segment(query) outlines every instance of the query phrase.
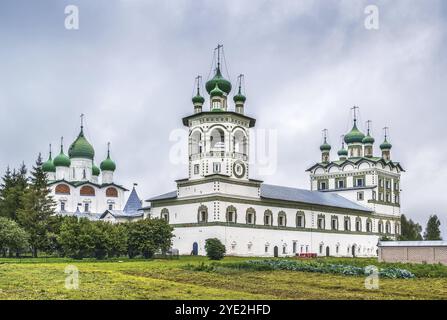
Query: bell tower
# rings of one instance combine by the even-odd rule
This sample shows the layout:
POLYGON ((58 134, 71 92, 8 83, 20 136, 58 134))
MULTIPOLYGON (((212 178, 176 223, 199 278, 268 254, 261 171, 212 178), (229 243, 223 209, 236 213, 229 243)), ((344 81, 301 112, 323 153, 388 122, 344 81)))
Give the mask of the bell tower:
POLYGON ((216 65, 213 77, 206 82, 205 89, 209 95, 210 109, 204 111, 202 107, 205 100, 200 94, 200 77, 196 78, 197 88, 197 94, 193 98, 194 114, 183 119, 184 125, 189 127, 189 179, 193 180, 215 175, 220 175, 236 179, 249 180, 249 129, 255 125, 255 119, 244 115, 244 106, 246 98, 242 93, 242 76, 239 76, 239 85, 238 92, 233 99, 235 103, 234 110, 230 110, 228 103, 228 97, 232 88, 231 82, 223 77, 221 69, 221 60, 223 56, 223 45, 218 45, 215 49, 215 55, 218 59, 212 63, 216 65))

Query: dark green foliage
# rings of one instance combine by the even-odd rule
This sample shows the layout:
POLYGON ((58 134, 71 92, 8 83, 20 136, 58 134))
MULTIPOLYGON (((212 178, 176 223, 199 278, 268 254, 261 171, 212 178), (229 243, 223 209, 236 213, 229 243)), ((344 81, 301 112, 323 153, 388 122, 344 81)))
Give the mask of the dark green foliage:
POLYGON ((205 246, 206 254, 210 260, 219 260, 223 259, 224 255, 225 255, 226 249, 224 245, 219 239, 215 238, 206 239, 206 241, 205 246))
POLYGON ((407 220, 406 216, 402 214, 401 219, 401 234, 398 238, 398 240, 405 241, 418 241, 423 240, 422 237, 421 232, 422 234, 422 228, 419 224, 414 222, 410 219, 407 220))
POLYGON ((49 217, 53 215, 55 204, 51 196, 46 175, 41 168, 42 164, 41 154, 39 154, 32 172, 31 173, 31 182, 25 190, 21 198, 22 206, 17 212, 17 218, 19 223, 28 233, 30 237, 29 241, 32 251, 33 257, 37 257, 38 250, 46 250, 49 246, 48 236, 49 230, 48 225, 49 221, 49 217))
POLYGON ((437 216, 432 214, 429 218, 424 234, 424 240, 442 240, 440 229, 440 222, 437 216))
POLYGON ((0 217, 0 253, 4 256, 6 256, 7 251, 10 255, 14 254, 17 256, 19 256, 21 252, 27 249, 28 245, 28 234, 14 221, 10 219, 4 217, 0 217))
POLYGON ((7 169, 5 174, 2 179, 3 181, 0 187, 0 216, 8 218, 17 221, 17 214, 18 210, 22 207, 22 197, 25 190, 27 186, 27 169, 23 163, 20 168, 11 172, 9 166, 7 169))
MULTIPOLYGON (((233 269, 251 271, 265 271, 282 270, 323 273, 338 274, 350 276, 366 276, 372 274, 373 269, 345 264, 336 264, 318 261, 305 262, 280 259, 280 260, 276 259, 274 260, 251 260, 242 262, 234 263, 199 265, 195 267, 188 267, 195 271, 220 272, 224 269, 233 269)), ((387 268, 379 268, 378 273, 379 277, 390 278, 401 278, 403 279, 414 278, 414 274, 407 270, 393 267, 389 267, 387 268)))
POLYGON ((63 255, 69 257, 76 259, 80 259, 93 256, 95 247, 95 241, 92 224, 88 219, 83 218, 79 219, 75 217, 65 217, 60 228, 60 232, 57 238, 59 244, 63 255))
POLYGON ((173 234, 172 233, 173 229, 164 219, 145 219, 135 222, 131 222, 126 224, 128 243, 128 254, 130 258, 140 255, 146 258, 150 258, 158 251, 165 253, 171 246, 173 234))

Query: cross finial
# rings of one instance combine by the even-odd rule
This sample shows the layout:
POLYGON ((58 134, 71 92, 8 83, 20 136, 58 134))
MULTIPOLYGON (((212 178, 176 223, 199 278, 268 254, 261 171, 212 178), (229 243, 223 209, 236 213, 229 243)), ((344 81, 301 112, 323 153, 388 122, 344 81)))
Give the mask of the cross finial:
POLYGON ((355 122, 356 124, 357 118, 357 111, 359 108, 358 106, 354 106, 351 108, 353 111, 354 124, 355 122))
POLYGON ((197 75, 197 78, 196 76, 195 80, 197 84, 197 95, 200 95, 200 82, 202 78, 202 76, 201 75, 197 75))
POLYGON ((51 159, 52 153, 52 146, 50 142, 49 147, 49 156, 51 159))
POLYGON ((344 148, 344 135, 341 135, 342 147, 343 150, 344 148))
POLYGON ((110 142, 108 142, 107 145, 107 155, 109 158, 110 154, 110 142))
POLYGON ((220 51, 223 46, 224 45, 218 44, 216 48, 214 49, 217 50, 217 70, 220 70, 220 51))
POLYGON ((239 84, 238 91, 239 89, 238 93, 241 94, 241 89, 242 83, 244 76, 245 75, 241 74, 238 76, 238 82, 239 84))
POLYGON ((372 122, 371 120, 367 120, 366 122, 367 126, 367 133, 369 136, 370 132, 370 126, 372 122))
POLYGON ((322 130, 324 139, 324 143, 328 142, 327 141, 327 137, 328 129, 326 129, 326 128, 322 130))
POLYGON ((82 113, 81 113, 80 117, 81 127, 81 131, 83 128, 84 114, 82 113))
POLYGON ((386 141, 388 135, 389 127, 386 126, 383 128, 384 132, 384 137, 386 141))

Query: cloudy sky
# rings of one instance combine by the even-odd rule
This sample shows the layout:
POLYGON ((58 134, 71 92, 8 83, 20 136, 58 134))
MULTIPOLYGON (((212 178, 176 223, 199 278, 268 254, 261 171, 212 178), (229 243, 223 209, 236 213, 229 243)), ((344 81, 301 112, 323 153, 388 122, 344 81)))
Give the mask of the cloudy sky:
POLYGON ((175 143, 168 138, 182 127, 181 118, 192 113, 191 99, 195 75, 200 74, 206 79, 210 71, 214 46, 223 43, 230 78, 234 86, 238 73, 245 74, 247 102, 246 113, 257 119, 257 128, 276 133, 275 170, 266 174, 259 170, 251 170, 252 176, 273 184, 309 188, 309 180, 305 169, 320 158, 321 129, 328 128, 334 158, 340 143, 340 135, 347 132, 351 125, 350 106, 359 105, 361 125, 370 118, 376 141, 381 142, 383 126, 389 126, 393 160, 400 161, 407 171, 402 178, 402 211, 424 225, 428 215, 435 213, 441 217, 445 233, 447 224, 446 167, 442 164, 447 155, 446 131, 447 1, 326 1, 131 1, 75 1, 47 0, 41 1, 5 0, 0 3, 0 166, 2 174, 7 165, 14 167, 21 162, 31 165, 40 151, 46 156, 49 142, 57 147, 60 135, 70 144, 79 132, 79 115, 84 112, 87 138, 95 147, 97 165, 105 158, 107 141, 112 143, 112 156, 117 164, 116 181, 128 187, 137 181, 140 196, 145 198, 175 189, 174 179, 187 177, 187 166, 171 160, 170 153, 175 143), (67 30, 64 25, 66 5, 76 5, 79 9, 79 30, 67 30), (365 29, 365 7, 370 4, 378 5, 379 13, 379 30, 365 29))

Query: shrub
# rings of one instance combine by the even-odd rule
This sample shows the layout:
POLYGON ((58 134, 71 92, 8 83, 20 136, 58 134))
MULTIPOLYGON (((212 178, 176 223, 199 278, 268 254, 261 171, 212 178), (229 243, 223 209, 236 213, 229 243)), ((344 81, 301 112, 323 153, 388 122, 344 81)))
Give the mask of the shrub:
POLYGON ((23 229, 14 221, 4 217, 0 217, 0 250, 5 257, 7 251, 10 255, 14 254, 19 255, 21 251, 25 250, 29 246, 28 242, 29 236, 24 229, 23 229))
POLYGON ((212 260, 220 260, 224 257, 226 250, 225 246, 224 245, 219 239, 215 238, 211 238, 206 240, 205 248, 207 257, 212 260))

